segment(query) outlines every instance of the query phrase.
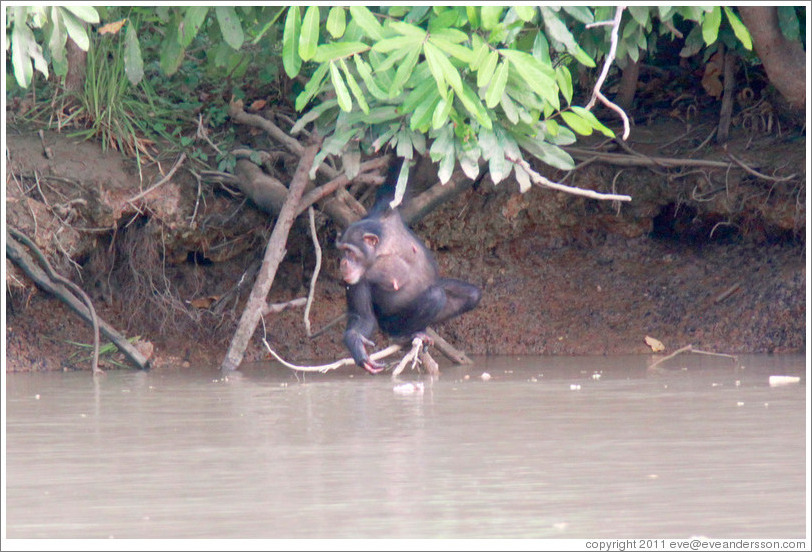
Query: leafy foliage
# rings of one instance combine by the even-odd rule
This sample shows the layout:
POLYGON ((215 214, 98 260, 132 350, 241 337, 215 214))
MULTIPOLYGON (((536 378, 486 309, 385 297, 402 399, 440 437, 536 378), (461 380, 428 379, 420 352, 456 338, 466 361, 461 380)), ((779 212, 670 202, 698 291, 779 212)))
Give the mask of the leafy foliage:
MULTIPOLYGON (((485 163, 496 183, 515 170, 520 183, 528 180, 514 162, 528 155, 563 170, 574 166, 571 158, 561 147, 596 131, 611 137, 613 132, 579 104, 572 76, 582 67, 594 67, 608 55, 612 27, 594 24, 614 19, 615 6, 513 7, 491 6, 388 6, 377 8, 357 6, 285 6, 25 7, 7 7, 10 63, 18 85, 28 87, 36 73, 66 75, 65 46, 68 36, 82 49, 94 48, 90 24, 106 22, 97 32, 123 33, 122 42, 111 51, 115 78, 107 80, 113 94, 125 98, 126 84, 142 87, 137 96, 157 84, 159 73, 174 80, 157 95, 183 109, 195 103, 184 91, 197 90, 203 82, 224 100, 241 94, 239 83, 272 83, 283 71, 290 79, 296 109, 303 113, 292 130, 300 131, 312 123, 326 139, 317 163, 328 154, 357 156, 358 146, 376 151, 388 146, 407 159, 426 153, 439 163, 441 180, 447 181, 458 162, 468 177, 476 177, 485 163)), ((621 66, 656 51, 659 37, 681 38, 683 57, 703 51, 707 60, 720 43, 747 52, 751 47, 749 35, 733 8, 713 6, 632 6, 625 10, 618 30, 616 60, 621 66)), ((798 7, 779 7, 779 22, 785 35, 798 40, 805 35, 798 7)), ((225 107, 213 101, 204 110, 214 124, 225 120, 225 107)))
MULTIPOLYGON (((487 162, 495 182, 510 175, 513 160, 522 158, 522 150, 560 168, 571 168, 574 162, 559 146, 575 142, 575 133, 589 134, 595 129, 610 136, 612 132, 584 110, 576 110, 570 105, 573 87, 568 63, 595 64, 567 28, 572 19, 568 13, 550 8, 454 7, 386 7, 374 10, 363 6, 333 7, 326 14, 311 6, 301 22, 298 8, 287 10, 282 53, 286 73, 292 78, 313 66, 308 83, 295 99, 298 111, 310 107, 295 129, 313 121, 328 138, 324 147, 339 153, 352 139, 376 150, 388 145, 407 159, 426 152, 427 137, 432 144, 428 152, 440 165, 440 180, 447 181, 457 161, 470 178, 479 175, 479 160, 487 162)), ((592 22, 592 13, 584 8, 578 14, 592 22)))

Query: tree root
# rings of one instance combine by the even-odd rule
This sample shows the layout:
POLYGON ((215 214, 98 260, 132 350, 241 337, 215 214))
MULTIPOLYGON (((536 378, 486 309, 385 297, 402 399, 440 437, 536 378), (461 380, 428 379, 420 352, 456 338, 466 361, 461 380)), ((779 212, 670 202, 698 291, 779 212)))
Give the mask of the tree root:
POLYGON ((98 367, 99 343, 99 331, 105 334, 124 355, 139 369, 148 369, 150 364, 149 359, 139 351, 123 336, 103 320, 99 319, 89 298, 77 285, 55 272, 41 252, 29 238, 12 227, 8 227, 10 234, 7 238, 6 255, 18 266, 41 288, 54 295, 61 300, 80 316, 93 325, 94 335, 94 351, 92 364, 93 374, 103 373, 98 367), (47 270, 41 270, 17 240, 18 239, 27 245, 38 258, 47 270), (82 299, 77 299, 76 294, 82 299))

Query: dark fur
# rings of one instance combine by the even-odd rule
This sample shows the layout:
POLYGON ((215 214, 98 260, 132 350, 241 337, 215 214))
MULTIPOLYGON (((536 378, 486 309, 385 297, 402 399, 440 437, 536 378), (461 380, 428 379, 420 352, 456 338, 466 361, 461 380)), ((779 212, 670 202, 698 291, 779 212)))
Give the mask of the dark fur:
POLYGON ((343 253, 341 263, 342 276, 348 282, 347 293, 348 322, 343 340, 358 365, 373 373, 379 372, 383 367, 369 358, 366 349, 376 325, 385 333, 396 338, 407 338, 425 331, 429 325, 440 323, 475 308, 482 296, 478 287, 460 280, 440 277, 437 266, 432 254, 406 225, 397 209, 390 209, 389 205, 403 160, 391 164, 385 185, 378 192, 375 205, 365 218, 349 226, 336 244, 343 253))

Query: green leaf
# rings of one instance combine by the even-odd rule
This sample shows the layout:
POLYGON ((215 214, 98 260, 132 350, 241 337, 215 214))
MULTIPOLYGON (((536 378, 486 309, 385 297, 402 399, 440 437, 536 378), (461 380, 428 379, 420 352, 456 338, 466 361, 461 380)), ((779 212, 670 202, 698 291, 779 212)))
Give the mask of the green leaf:
POLYGON ((544 33, 538 32, 534 40, 532 51, 532 56, 545 66, 552 66, 552 63, 549 51, 549 44, 544 33))
POLYGON ((507 81, 509 70, 509 60, 503 60, 500 64, 494 75, 493 79, 489 86, 485 96, 485 100, 487 107, 494 108, 501 100, 507 81))
POLYGON ((430 148, 429 152, 433 162, 440 162, 438 169, 438 177, 442 183, 447 183, 453 171, 455 163, 455 144, 451 125, 447 125, 439 131, 430 148))
POLYGON ((309 6, 306 11, 302 24, 299 45, 299 55, 303 61, 308 61, 313 58, 318 45, 319 33, 319 10, 318 6, 309 6))
POLYGON ((627 9, 634 19, 641 27, 645 28, 649 21, 650 15, 650 8, 647 6, 630 5, 627 9))
POLYGON ((743 24, 736 14, 728 7, 724 5, 724 11, 737 38, 739 39, 746 50, 752 50, 752 41, 748 29, 743 24))
POLYGON ((394 66, 398 62, 413 50, 408 49, 399 49, 391 52, 383 61, 376 63, 375 58, 370 56, 376 73, 380 74, 384 73, 394 66))
POLYGON ((586 136, 591 134, 593 130, 590 124, 578 115, 572 112, 565 111, 560 114, 568 126, 577 133, 586 136))
POLYGON ((83 23, 72 13, 69 11, 62 11, 63 19, 68 35, 75 42, 78 47, 84 51, 87 51, 89 47, 89 38, 83 23))
POLYGON ((506 116, 511 123, 515 125, 519 122, 519 113, 517 108, 515 104, 507 92, 504 92, 501 98, 501 105, 504 112, 506 116))
POLYGON ((350 94, 341 76, 339 69, 334 62, 329 62, 331 79, 336 95, 339 106, 343 111, 349 112, 352 108, 352 103, 350 94))
POLYGON ((685 39, 684 45, 679 55, 684 58, 690 57, 698 53, 704 45, 702 37, 701 26, 694 26, 685 39))
POLYGON ((238 16, 233 7, 227 6, 217 6, 215 10, 216 15, 220 29, 222 35, 227 44, 234 50, 239 50, 244 42, 244 33, 238 16))
POLYGON ((470 69, 474 71, 478 70, 489 54, 490 50, 487 43, 481 40, 478 35, 474 35, 474 39, 472 41, 472 50, 473 52, 472 59, 469 64, 470 69), (478 41, 479 38, 479 45, 475 45, 478 41))
POLYGON ((578 115, 584 120, 589 123, 592 128, 598 130, 607 137, 614 138, 614 132, 599 121, 591 111, 579 106, 571 106, 572 111, 578 115))
POLYGON ((458 92, 458 96, 466 109, 485 129, 492 129, 492 122, 486 110, 475 91, 467 85, 464 81, 462 84, 462 91, 458 92))
POLYGON ((483 87, 491 81, 499 59, 499 54, 495 51, 491 51, 488 55, 485 60, 480 66, 477 72, 477 87, 483 87))
POLYGON ((380 87, 372 75, 371 67, 361 57, 355 54, 354 58, 357 70, 367 87, 367 89, 377 100, 388 100, 388 93, 380 87))
POLYGON ((311 61, 321 63, 351 56, 365 51, 369 49, 368 45, 362 42, 335 42, 331 43, 319 45, 311 61))
POLYGON ((501 6, 494 6, 486 5, 481 7, 481 13, 482 27, 486 30, 490 30, 498 25, 503 9, 501 6))
POLYGON ((556 67, 556 81, 562 94, 566 100, 567 104, 571 103, 573 92, 572 78, 569 69, 564 65, 560 65, 556 67))
POLYGON ((402 35, 411 37, 412 39, 421 40, 425 40, 427 32, 423 29, 414 25, 400 21, 391 21, 389 25, 395 31, 402 35))
POLYGON ((344 34, 346 27, 346 19, 345 8, 335 6, 330 9, 326 24, 326 28, 333 38, 340 38, 344 34))
POLYGON ((329 64, 321 64, 316 70, 302 91, 297 97, 295 104, 295 108, 297 111, 301 111, 321 88, 324 79, 329 68, 329 64))
POLYGON ((406 114, 414 112, 418 105, 428 102, 430 98, 436 90, 436 83, 428 78, 413 89, 406 97, 403 102, 398 108, 399 112, 406 114))
POLYGON ((60 21, 60 10, 56 7, 51 7, 51 17, 53 26, 48 43, 48 48, 50 51, 53 65, 56 73, 60 76, 65 76, 68 68, 65 46, 66 46, 67 35, 60 21))
POLYGON ((435 87, 431 87, 431 91, 426 100, 417 105, 410 118, 410 123, 409 128, 414 131, 423 132, 428 132, 436 107, 442 99, 439 96, 435 87))
POLYGON ((575 19, 580 22, 585 24, 589 24, 594 22, 595 18, 592 12, 588 7, 582 6, 563 6, 563 10, 575 19))
POLYGON ((516 138, 521 148, 533 155, 545 163, 553 167, 563 170, 570 170, 576 165, 570 155, 560 148, 547 142, 530 137, 517 135, 516 138))
POLYGON ((397 70, 389 90, 389 97, 394 98, 398 96, 411 75, 417 63, 421 50, 420 46, 418 43, 410 50, 397 70))
POLYGON ((706 45, 711 45, 716 41, 721 21, 721 10, 719 6, 715 6, 710 12, 706 14, 702 22, 702 35, 706 45))
POLYGON ((466 6, 466 14, 469 22, 471 26, 471 29, 475 30, 479 28, 480 24, 480 19, 479 14, 478 7, 474 6, 466 6))
POLYGON ((558 109, 560 105, 558 97, 558 90, 554 79, 556 74, 551 67, 547 67, 533 57, 529 54, 513 50, 500 49, 500 54, 509 59, 517 72, 528 86, 542 98, 546 100, 554 109, 558 109))
POLYGON ((452 98, 447 99, 440 99, 432 115, 432 128, 436 130, 440 128, 447 123, 452 106, 452 98))
POLYGON ((440 29, 435 29, 431 31, 430 36, 433 38, 439 39, 456 44, 468 41, 469 39, 469 35, 456 28, 442 28, 440 29))
POLYGON ((361 6, 354 5, 349 8, 354 22, 373 40, 378 41, 382 40, 384 38, 383 29, 373 13, 368 8, 361 6))
POLYGON ((432 36, 429 40, 441 50, 467 64, 471 62, 473 58, 473 52, 468 48, 441 38, 432 36))
POLYGON ((88 6, 77 6, 65 5, 64 9, 68 10, 79 19, 85 22, 93 24, 101 22, 96 8, 88 6))
POLYGON ((423 42, 422 39, 416 39, 411 36, 397 36, 390 38, 384 39, 375 43, 372 47, 374 51, 383 53, 410 48, 423 42))
POLYGON ((595 63, 588 54, 584 51, 564 24, 554 11, 546 7, 541 7, 541 11, 547 31, 553 39, 564 44, 568 52, 574 56, 580 63, 589 67, 595 67, 595 63))
POLYGON ((143 62, 139 42, 134 25, 129 21, 127 26, 124 49, 124 64, 125 72, 130 83, 134 85, 139 83, 142 79, 144 75, 143 62))
POLYGON ((181 25, 182 31, 180 35, 180 42, 183 47, 187 48, 198 33, 200 28, 205 20, 209 7, 188 7, 185 12, 183 21, 181 25))
POLYGON ((429 68, 437 83, 438 89, 442 97, 446 97, 447 92, 446 83, 450 85, 460 97, 461 96, 462 84, 461 78, 457 70, 451 63, 444 53, 428 41, 423 45, 423 49, 429 68))
POLYGON ((369 107, 362 91, 355 78, 349 70, 344 59, 340 60, 341 67, 349 87, 356 99, 361 109, 365 114, 369 114, 369 107))
POLYGON ((24 12, 25 8, 19 7, 14 7, 13 10, 23 12, 22 17, 16 17, 14 23, 11 36, 11 51, 12 63, 16 80, 21 87, 27 88, 33 79, 33 67, 28 52, 29 48, 36 45, 33 34, 25 23, 25 16, 24 12))
MULTIPOLYGON (((334 99, 323 102, 306 113, 299 118, 290 130, 290 134, 296 135, 302 131, 307 124, 316 120, 325 112, 337 106, 337 101, 334 99)), ((329 67, 326 63, 324 66, 325 70, 329 67)))
POLYGON ((521 5, 523 6, 514 6, 516 13, 521 20, 525 22, 528 22, 532 20, 536 12, 536 8, 533 6, 521 5))
POLYGON ((164 74, 168 76, 174 75, 180 65, 185 53, 185 49, 181 45, 177 36, 177 26, 169 26, 161 47, 159 64, 164 74))
POLYGON ((300 70, 302 61, 298 52, 298 46, 301 23, 299 11, 299 7, 294 5, 289 8, 287 13, 283 36, 282 56, 283 66, 287 75, 292 78, 296 76, 300 70))

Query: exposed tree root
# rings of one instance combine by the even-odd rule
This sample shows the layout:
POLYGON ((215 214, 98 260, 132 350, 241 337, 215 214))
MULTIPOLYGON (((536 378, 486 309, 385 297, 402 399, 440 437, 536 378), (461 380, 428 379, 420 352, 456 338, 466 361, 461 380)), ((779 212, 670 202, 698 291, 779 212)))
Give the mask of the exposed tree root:
POLYGON ((71 281, 56 273, 34 243, 23 234, 9 226, 10 235, 7 240, 6 255, 25 272, 39 286, 57 297, 83 318, 92 324, 94 333, 94 351, 92 365, 94 375, 102 373, 98 366, 99 344, 99 333, 100 329, 139 369, 149 369, 149 359, 129 343, 127 339, 106 323, 98 318, 92 303, 84 291, 71 281), (26 244, 34 253, 45 267, 46 271, 41 270, 23 249, 17 239, 26 244), (77 299, 74 293, 82 299, 77 299))

